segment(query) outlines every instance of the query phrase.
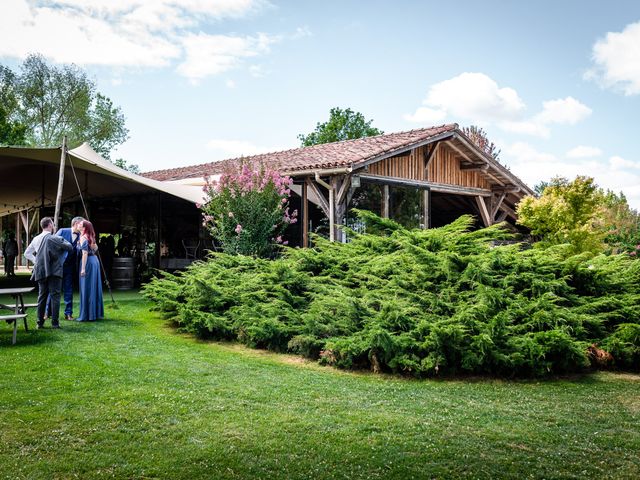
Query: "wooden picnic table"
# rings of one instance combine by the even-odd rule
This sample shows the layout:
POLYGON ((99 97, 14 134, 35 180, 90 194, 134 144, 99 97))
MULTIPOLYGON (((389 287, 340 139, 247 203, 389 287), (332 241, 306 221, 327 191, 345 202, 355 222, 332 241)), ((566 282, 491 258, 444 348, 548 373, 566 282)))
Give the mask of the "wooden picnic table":
POLYGON ((26 310, 28 308, 37 306, 37 304, 25 304, 23 297, 24 294, 32 292, 36 287, 21 287, 19 288, 4 288, 0 289, 0 296, 5 295, 11 295, 14 299, 14 303, 10 304, 0 303, 0 309, 5 309, 14 311, 12 315, 0 315, 0 320, 5 320, 9 324, 13 323, 13 335, 12 344, 15 345, 17 336, 17 322, 21 319, 24 321, 25 331, 28 331, 27 318, 26 310))

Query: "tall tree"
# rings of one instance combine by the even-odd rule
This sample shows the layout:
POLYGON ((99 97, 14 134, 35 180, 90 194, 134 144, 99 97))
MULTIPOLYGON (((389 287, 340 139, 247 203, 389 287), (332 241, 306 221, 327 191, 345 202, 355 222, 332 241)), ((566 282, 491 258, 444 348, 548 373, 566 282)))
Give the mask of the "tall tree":
POLYGON ((367 137, 383 134, 383 131, 371 126, 372 120, 367 121, 362 113, 352 111, 350 108, 343 110, 338 107, 330 109, 330 117, 328 121, 324 123, 317 123, 315 130, 307 135, 299 133, 298 138, 301 142, 302 147, 358 138, 367 137))
POLYGON ((5 76, 8 86, 7 91, 12 91, 17 101, 9 114, 26 127, 26 139, 29 144, 35 146, 56 146, 61 144, 63 135, 67 135, 69 143, 73 148, 86 140, 99 154, 108 159, 113 148, 127 140, 128 134, 123 113, 119 107, 114 106, 111 100, 97 91, 95 83, 84 71, 74 65, 53 66, 48 64, 42 55, 29 55, 23 63, 19 73, 5 76))
POLYGON ((476 145, 484 152, 496 160, 499 160, 499 156, 501 152, 494 143, 489 140, 485 131, 481 128, 474 125, 462 128, 463 133, 476 145))
POLYGON ((7 145, 9 146, 26 145, 26 126, 23 125, 17 122, 13 122, 10 120, 4 107, 0 103, 0 145, 7 145))
POLYGON ((16 120, 15 115, 17 110, 18 102, 17 96, 15 90, 15 74, 9 69, 0 64, 0 145, 24 145, 26 142, 26 126, 16 120))

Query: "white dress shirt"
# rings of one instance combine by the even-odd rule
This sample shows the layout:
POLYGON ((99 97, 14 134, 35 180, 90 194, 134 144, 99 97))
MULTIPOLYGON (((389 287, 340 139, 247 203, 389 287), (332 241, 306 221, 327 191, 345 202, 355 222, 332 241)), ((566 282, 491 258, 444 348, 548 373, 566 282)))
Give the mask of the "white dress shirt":
POLYGON ((26 249, 24 253, 24 257, 28 260, 35 264, 36 258, 37 253, 45 236, 52 234, 47 229, 40 234, 33 238, 33 239, 29 245, 26 249))

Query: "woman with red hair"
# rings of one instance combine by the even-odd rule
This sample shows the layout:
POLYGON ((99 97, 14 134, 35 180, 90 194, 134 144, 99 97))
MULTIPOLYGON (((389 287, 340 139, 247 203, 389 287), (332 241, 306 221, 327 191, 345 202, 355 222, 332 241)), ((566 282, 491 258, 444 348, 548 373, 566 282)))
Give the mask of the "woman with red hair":
POLYGON ((91 222, 84 220, 80 228, 81 236, 78 243, 79 243, 82 254, 80 273, 80 311, 77 321, 94 321, 104 317, 104 313, 102 289, 99 258, 97 258, 96 253, 91 247, 96 244, 95 231, 91 222))

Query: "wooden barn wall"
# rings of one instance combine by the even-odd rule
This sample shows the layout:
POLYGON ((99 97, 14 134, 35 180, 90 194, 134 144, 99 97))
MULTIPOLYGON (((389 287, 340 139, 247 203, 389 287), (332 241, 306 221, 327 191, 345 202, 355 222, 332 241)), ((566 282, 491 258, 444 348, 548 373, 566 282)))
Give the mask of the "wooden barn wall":
POLYGON ((424 147, 419 147, 404 155, 386 159, 369 166, 369 173, 378 175, 416 180, 426 181, 424 165, 424 147))
POLYGON ((425 181, 476 188, 490 189, 490 183, 478 172, 461 170, 459 160, 453 151, 445 145, 440 145, 430 162, 426 173, 424 166, 424 146, 414 149, 406 155, 386 159, 369 166, 369 174, 425 181))
POLYGON ((428 167, 428 180, 433 182, 477 188, 490 189, 490 183, 478 172, 461 170, 460 165, 460 160, 456 156, 454 151, 445 145, 441 144, 435 154, 428 167))

